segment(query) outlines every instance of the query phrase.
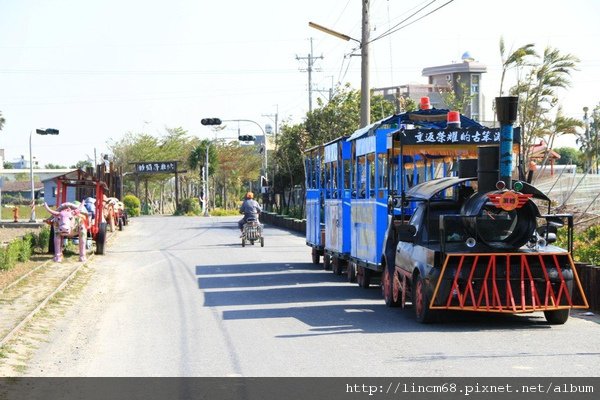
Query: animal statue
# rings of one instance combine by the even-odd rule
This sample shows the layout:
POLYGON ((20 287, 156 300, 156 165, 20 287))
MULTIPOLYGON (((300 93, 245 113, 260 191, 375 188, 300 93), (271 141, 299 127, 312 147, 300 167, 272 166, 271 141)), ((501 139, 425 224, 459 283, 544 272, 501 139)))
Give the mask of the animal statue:
POLYGON ((50 221, 54 228, 54 249, 55 255, 53 259, 56 262, 61 262, 63 257, 62 250, 62 242, 63 238, 79 238, 79 247, 80 261, 86 261, 86 248, 85 250, 88 227, 88 216, 87 211, 82 204, 78 206, 70 201, 62 204, 55 210, 50 209, 46 202, 44 206, 52 216, 50 221))
POLYGON ((119 201, 117 198, 104 196, 103 201, 103 216, 105 221, 107 222, 111 232, 115 232, 115 226, 117 217, 116 215, 117 209, 117 205, 119 201))
POLYGON ((104 194, 103 201, 103 217, 104 221, 106 221, 111 232, 114 232, 117 219, 117 205, 119 201, 116 197, 108 197, 104 194))

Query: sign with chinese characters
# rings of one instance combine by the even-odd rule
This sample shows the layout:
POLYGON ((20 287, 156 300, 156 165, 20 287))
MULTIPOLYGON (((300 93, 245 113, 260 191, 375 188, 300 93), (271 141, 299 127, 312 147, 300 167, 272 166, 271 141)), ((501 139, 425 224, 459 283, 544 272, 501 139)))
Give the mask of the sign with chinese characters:
MULTIPOLYGON (((477 145, 496 144, 500 143, 500 128, 468 128, 466 129, 408 129, 399 132, 399 137, 401 142, 406 145, 435 145, 464 144, 473 144, 477 145)), ((515 127, 513 138, 514 143, 520 143, 520 129, 515 127)))
POLYGON ((177 170, 177 161, 164 161, 160 162, 151 162, 135 163, 135 173, 175 173, 177 170))

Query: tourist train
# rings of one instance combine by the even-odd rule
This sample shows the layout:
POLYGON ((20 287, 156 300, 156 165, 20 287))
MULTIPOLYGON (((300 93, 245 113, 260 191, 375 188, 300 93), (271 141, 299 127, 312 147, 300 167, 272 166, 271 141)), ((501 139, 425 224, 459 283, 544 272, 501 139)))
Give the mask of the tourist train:
POLYGON ((567 214, 550 214, 550 199, 534 186, 520 179, 519 168, 521 162, 520 129, 512 127, 516 117, 517 100, 513 97, 497 98, 497 110, 500 128, 488 128, 454 111, 431 108, 427 98, 422 98, 420 110, 393 115, 331 141, 305 151, 306 205, 306 244, 312 248, 312 262, 319 265, 322 256, 324 267, 339 275, 345 273, 349 281, 367 289, 376 282, 380 284, 385 304, 391 307, 402 307, 411 302, 417 321, 424 323, 435 322, 445 309, 495 313, 518 313, 543 312, 549 324, 565 324, 572 308, 587 308, 587 302, 572 259, 573 217, 567 214), (566 230, 567 246, 561 248, 554 245, 559 228, 566 230))

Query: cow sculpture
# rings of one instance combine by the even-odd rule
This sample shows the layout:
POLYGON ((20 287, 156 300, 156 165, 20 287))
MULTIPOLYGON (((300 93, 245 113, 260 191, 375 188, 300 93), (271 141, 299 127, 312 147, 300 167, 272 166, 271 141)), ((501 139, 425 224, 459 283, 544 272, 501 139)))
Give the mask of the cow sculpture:
POLYGON ((103 215, 104 219, 108 224, 110 231, 113 232, 115 231, 116 220, 117 218, 116 214, 117 210, 117 205, 119 202, 118 198, 104 196, 103 201, 103 215))
POLYGON ((54 228, 54 249, 55 255, 53 259, 56 262, 61 262, 63 257, 62 250, 62 242, 63 238, 79 238, 79 247, 80 261, 86 261, 86 243, 88 227, 88 219, 87 210, 81 205, 79 206, 69 202, 61 204, 56 210, 51 210, 45 202, 44 205, 47 211, 52 215, 51 222, 54 228))

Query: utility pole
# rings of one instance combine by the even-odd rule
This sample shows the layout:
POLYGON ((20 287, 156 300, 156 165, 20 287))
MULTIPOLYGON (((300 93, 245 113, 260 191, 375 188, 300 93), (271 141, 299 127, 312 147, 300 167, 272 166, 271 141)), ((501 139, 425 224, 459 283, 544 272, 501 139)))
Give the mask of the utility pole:
POLYGON ((362 33, 360 41, 347 35, 335 31, 313 22, 309 22, 309 26, 316 29, 346 41, 354 41, 359 44, 361 51, 361 93, 360 116, 360 126, 361 128, 370 124, 370 93, 369 70, 370 27, 369 20, 369 0, 362 0, 362 33))
POLYGON ((369 10, 369 0, 362 0, 362 27, 361 50, 361 92, 360 115, 360 127, 364 127, 370 124, 370 93, 369 70, 369 50, 370 46, 369 41, 370 37, 369 10))
POLYGON ((334 77, 332 76, 327 76, 331 78, 331 85, 329 89, 315 89, 315 91, 322 93, 327 93, 328 95, 328 99, 329 103, 331 101, 333 97, 334 83, 333 81, 334 77))
POLYGON ((322 55, 317 57, 313 56, 313 38, 310 38, 310 52, 306 57, 302 57, 296 56, 296 60, 307 60, 307 66, 306 70, 300 70, 303 72, 308 71, 308 82, 309 104, 309 112, 312 112, 312 73, 315 60, 319 59, 323 59, 322 55))

